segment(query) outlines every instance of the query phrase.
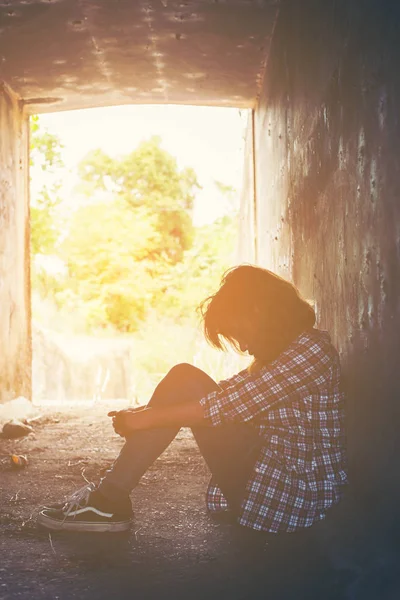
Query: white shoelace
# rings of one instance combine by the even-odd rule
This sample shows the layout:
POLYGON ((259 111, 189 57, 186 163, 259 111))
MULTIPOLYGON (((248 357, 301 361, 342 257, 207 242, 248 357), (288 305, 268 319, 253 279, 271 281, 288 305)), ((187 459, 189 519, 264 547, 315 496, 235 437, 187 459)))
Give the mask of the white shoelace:
POLYGON ((86 506, 91 492, 95 490, 95 483, 90 483, 85 485, 81 488, 72 493, 66 500, 63 510, 65 517, 64 521, 68 517, 71 512, 79 508, 79 507, 86 506))

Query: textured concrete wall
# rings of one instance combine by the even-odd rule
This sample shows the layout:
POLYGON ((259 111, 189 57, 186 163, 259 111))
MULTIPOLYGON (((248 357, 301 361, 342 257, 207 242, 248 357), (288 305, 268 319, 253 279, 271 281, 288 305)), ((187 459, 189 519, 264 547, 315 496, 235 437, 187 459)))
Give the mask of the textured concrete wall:
POLYGON ((249 111, 248 118, 245 141, 244 164, 239 216, 239 231, 237 249, 238 262, 256 263, 256 251, 257 245, 255 235, 256 212, 255 199, 255 185, 254 176, 255 172, 254 165, 253 140, 254 130, 253 126, 254 118, 254 113, 249 111))
POLYGON ((32 369, 32 396, 35 402, 44 401, 67 403, 71 401, 106 400, 125 399, 127 403, 135 403, 137 398, 137 380, 135 382, 133 346, 126 340, 111 340, 98 338, 72 337, 65 338, 61 335, 55 335, 32 323, 32 348, 33 352, 32 369))
POLYGON ((320 326, 329 330, 342 355, 348 394, 348 439, 352 488, 357 506, 368 514, 369 522, 388 523, 397 515, 400 497, 399 459, 400 453, 399 419, 400 407, 399 359, 400 355, 400 80, 398 61, 400 46, 400 11, 398 3, 380 0, 350 1, 284 0, 276 27, 262 92, 255 115, 255 133, 258 259, 261 264, 293 279, 305 296, 316 302, 320 326))
POLYGON ((0 350, 0 403, 22 395, 30 397, 30 378, 31 362, 30 339, 29 241, 28 163, 28 123, 22 114, 17 100, 10 91, 0 84, 0 350))

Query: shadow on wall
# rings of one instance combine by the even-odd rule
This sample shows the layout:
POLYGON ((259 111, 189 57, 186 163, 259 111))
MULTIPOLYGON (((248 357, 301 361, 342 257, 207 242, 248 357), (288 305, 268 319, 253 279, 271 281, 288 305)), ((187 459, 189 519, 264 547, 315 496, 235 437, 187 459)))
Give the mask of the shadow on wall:
POLYGON ((56 337, 34 324, 32 328, 32 386, 34 402, 69 403, 67 402, 125 399, 134 404, 136 400, 132 377, 132 347, 127 341, 94 339, 87 340, 56 337))

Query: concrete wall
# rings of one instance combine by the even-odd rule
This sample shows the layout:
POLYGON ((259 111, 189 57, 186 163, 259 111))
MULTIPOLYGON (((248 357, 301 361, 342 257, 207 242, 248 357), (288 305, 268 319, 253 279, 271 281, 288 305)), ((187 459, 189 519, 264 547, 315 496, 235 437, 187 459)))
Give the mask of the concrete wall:
POLYGON ((255 176, 253 144, 254 137, 254 113, 249 110, 248 115, 247 127, 245 135, 245 151, 243 175, 239 215, 239 231, 237 249, 238 262, 256 263, 257 241, 255 235, 256 212, 255 195, 255 185, 254 176, 255 176))
POLYGON ((53 403, 84 402, 92 400, 109 400, 124 399, 128 405, 138 403, 137 393, 138 381, 133 367, 134 363, 133 346, 128 340, 118 339, 113 340, 98 338, 65 336, 48 331, 33 322, 32 327, 32 348, 33 352, 32 369, 32 396, 35 402, 53 403))
POLYGON ((28 161, 28 124, 22 113, 17 99, 10 90, 0 84, 0 350, 0 404, 21 395, 30 397, 30 380, 31 362, 30 339, 29 241, 28 161))
POLYGON ((293 279, 305 296, 316 302, 320 326, 329 330, 342 355, 348 399, 348 440, 352 489, 357 509, 364 512, 370 522, 389 525, 397 515, 400 497, 399 472, 400 440, 399 428, 400 394, 399 361, 400 351, 400 72, 398 61, 400 46, 400 11, 397 3, 382 0, 348 1, 284 0, 275 31, 258 107, 255 113, 255 136, 258 263, 293 279))

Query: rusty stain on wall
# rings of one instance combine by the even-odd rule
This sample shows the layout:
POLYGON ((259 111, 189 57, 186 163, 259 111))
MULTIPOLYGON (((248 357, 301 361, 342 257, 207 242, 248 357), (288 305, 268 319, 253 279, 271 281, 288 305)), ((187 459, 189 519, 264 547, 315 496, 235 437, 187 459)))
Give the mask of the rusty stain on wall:
POLYGON ((29 227, 28 176, 28 123, 22 114, 18 100, 8 88, 0 85, 0 349, 0 403, 22 395, 30 398, 31 362, 30 339, 30 310, 29 227))

